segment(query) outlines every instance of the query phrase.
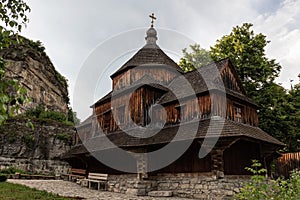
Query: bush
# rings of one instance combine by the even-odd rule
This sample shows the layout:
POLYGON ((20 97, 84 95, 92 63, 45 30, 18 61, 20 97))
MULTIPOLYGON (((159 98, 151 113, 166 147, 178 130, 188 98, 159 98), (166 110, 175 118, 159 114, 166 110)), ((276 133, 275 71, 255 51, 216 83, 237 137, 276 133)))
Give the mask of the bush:
POLYGON ((295 170, 291 172, 290 178, 286 180, 282 179, 272 180, 267 179, 265 175, 266 171, 258 161, 254 160, 251 168, 245 168, 253 174, 250 182, 246 183, 244 187, 240 189, 240 193, 237 193, 234 197, 234 199, 255 200, 283 200, 281 199, 288 200, 296 200, 300 199, 300 171, 295 170))
POLYGON ((71 136, 69 134, 65 133, 60 133, 56 134, 57 139, 61 140, 65 142, 67 142, 71 140, 71 136))
POLYGON ((3 174, 0 174, 0 182, 5 182, 7 179, 7 175, 3 174))
POLYGON ((5 175, 19 173, 24 173, 24 171, 20 169, 16 168, 12 166, 9 167, 5 169, 0 170, 0 174, 7 174, 5 175))
POLYGON ((68 120, 68 116, 66 114, 56 111, 50 110, 46 110, 46 109, 42 107, 38 107, 34 109, 32 109, 30 110, 25 113, 25 116, 32 118, 35 118, 41 120, 48 120, 48 119, 65 123, 70 125, 74 125, 74 121, 73 117, 68 120))

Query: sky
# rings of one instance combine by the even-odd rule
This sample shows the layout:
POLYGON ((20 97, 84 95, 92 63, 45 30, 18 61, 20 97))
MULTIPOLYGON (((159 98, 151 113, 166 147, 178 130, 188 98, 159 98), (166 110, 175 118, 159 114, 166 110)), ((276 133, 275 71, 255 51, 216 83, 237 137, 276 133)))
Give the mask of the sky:
POLYGON ((202 47, 207 49, 215 44, 216 40, 230 33, 232 28, 245 22, 252 23, 255 33, 262 33, 267 36, 267 40, 271 41, 266 48, 267 57, 274 59, 282 65, 280 76, 276 81, 289 89, 291 83, 297 83, 300 66, 298 59, 300 55, 300 0, 218 0, 205 1, 199 0, 162 0, 158 1, 132 0, 123 1, 119 0, 31 0, 27 2, 32 10, 28 15, 30 21, 21 34, 33 40, 40 40, 46 48, 46 52, 57 70, 69 80, 69 95, 71 99, 71 104, 82 121, 91 114, 90 106, 112 88, 109 76, 137 51, 144 43, 145 32, 150 25, 150 19, 148 15, 152 13, 156 15, 155 27, 158 33, 158 43, 176 62, 180 57, 181 49, 193 43, 199 43, 202 47), (92 68, 86 67, 92 58, 94 63, 99 63, 92 68), (107 78, 98 78, 96 84, 89 79, 100 75, 107 78), (82 78, 82 74, 87 68, 91 71, 82 78), (89 87, 93 82, 94 86, 93 90, 89 91, 89 87), (88 93, 93 92, 92 99, 88 93), (103 62, 106 58, 111 60, 103 62), (185 40, 181 44, 177 42, 185 40))

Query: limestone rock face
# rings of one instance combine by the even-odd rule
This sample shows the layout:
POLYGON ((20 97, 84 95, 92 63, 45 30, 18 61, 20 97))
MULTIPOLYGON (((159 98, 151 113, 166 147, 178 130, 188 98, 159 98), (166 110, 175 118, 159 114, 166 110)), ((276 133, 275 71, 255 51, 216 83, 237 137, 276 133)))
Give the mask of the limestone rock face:
POLYGON ((55 173, 57 174, 65 172, 69 166, 67 163, 60 161, 60 156, 70 149, 73 143, 73 137, 75 133, 74 127, 51 121, 31 120, 34 126, 34 130, 26 126, 26 120, 21 118, 19 119, 12 119, 7 121, 7 123, 0 127, 0 168, 4 168, 11 165, 23 169, 23 170, 38 173, 51 174, 55 173))
POLYGON ((1 51, 0 54, 6 61, 6 68, 5 73, 6 77, 11 78, 17 79, 27 90, 27 95, 31 100, 31 102, 23 106, 23 109, 19 110, 24 112, 27 109, 34 108, 38 106, 42 106, 50 110, 54 110, 62 112, 67 114, 68 102, 68 96, 67 83, 65 78, 56 71, 54 67, 49 58, 44 51, 43 47, 37 46, 38 44, 27 39, 22 37, 23 43, 15 45, 1 51))

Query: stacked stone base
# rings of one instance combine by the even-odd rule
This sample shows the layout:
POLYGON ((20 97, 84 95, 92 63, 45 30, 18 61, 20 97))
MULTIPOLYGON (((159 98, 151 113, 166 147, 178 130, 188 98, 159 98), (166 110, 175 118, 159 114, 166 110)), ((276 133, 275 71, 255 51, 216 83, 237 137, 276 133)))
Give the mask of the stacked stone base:
POLYGON ((226 176, 223 178, 219 179, 214 176, 210 174, 188 173, 180 173, 176 174, 161 174, 154 176, 150 176, 148 180, 143 180, 137 179, 137 176, 133 174, 127 175, 110 175, 108 182, 108 191, 122 193, 127 194, 131 194, 139 196, 143 196, 148 195, 149 192, 154 191, 167 191, 172 192, 173 196, 183 197, 187 198, 206 199, 231 199, 235 193, 239 192, 239 190, 245 183, 245 182, 249 181, 249 177, 233 176, 226 176))

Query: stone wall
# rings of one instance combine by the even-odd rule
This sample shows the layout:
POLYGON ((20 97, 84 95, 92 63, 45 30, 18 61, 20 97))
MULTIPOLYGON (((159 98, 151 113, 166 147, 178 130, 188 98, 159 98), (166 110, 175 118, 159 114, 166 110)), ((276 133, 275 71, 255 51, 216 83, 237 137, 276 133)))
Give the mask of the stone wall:
POLYGON ((193 198, 200 199, 229 199, 237 192, 239 192, 239 190, 249 178, 243 177, 234 176, 226 177, 219 179, 218 180, 215 176, 203 175, 195 173, 187 174, 185 173, 180 174, 165 174, 159 175, 153 178, 157 181, 157 190, 163 190, 161 191, 168 190, 173 191, 173 195, 181 197, 193 198))
POLYGON ((149 180, 141 180, 137 179, 137 175, 135 174, 128 174, 126 175, 109 175, 108 184, 108 191, 114 192, 123 193, 140 196, 144 196, 148 194, 147 193, 151 191, 157 187, 156 182, 157 181, 149 180))
POLYGON ((108 191, 114 192, 131 194, 140 196, 147 195, 151 191, 172 191, 174 196, 197 199, 211 199, 215 200, 222 199, 231 199, 235 193, 239 192, 239 189, 243 186, 245 182, 249 181, 249 177, 233 176, 225 176, 224 178, 218 179, 211 174, 195 173, 179 173, 177 174, 162 174, 154 176, 150 176, 148 180, 142 180, 138 179, 136 174, 120 175, 109 175, 108 182, 108 191))

